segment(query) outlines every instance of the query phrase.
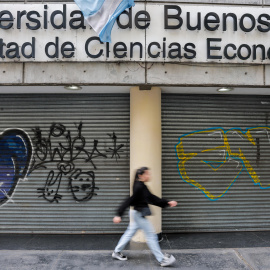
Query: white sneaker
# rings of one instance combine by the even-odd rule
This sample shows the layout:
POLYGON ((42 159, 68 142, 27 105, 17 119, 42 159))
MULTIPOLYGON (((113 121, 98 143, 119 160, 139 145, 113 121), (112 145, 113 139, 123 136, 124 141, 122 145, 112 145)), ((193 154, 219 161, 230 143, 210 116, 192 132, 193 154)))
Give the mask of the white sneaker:
POLYGON ((113 258, 123 261, 126 261, 127 259, 126 255, 125 257, 121 252, 113 252, 112 255, 113 258))
POLYGON ((174 256, 172 255, 166 254, 163 259, 160 263, 160 266, 164 267, 167 266, 172 265, 176 260, 174 256))

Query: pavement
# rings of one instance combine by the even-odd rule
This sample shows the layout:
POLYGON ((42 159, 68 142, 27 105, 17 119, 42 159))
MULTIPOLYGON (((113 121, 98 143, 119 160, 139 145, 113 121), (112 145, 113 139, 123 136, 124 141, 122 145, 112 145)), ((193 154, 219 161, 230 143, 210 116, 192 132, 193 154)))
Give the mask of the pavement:
MULTIPOLYGON (((132 242, 128 245, 123 253, 128 256, 129 261, 119 261, 111 258, 111 254, 121 235, 44 235, 0 234, 0 270, 90 270, 121 269, 125 270, 158 269, 163 269, 156 261, 146 244, 132 242)), ((163 240, 159 243, 163 251, 174 255, 176 259, 175 265, 164 268, 165 269, 201 270, 270 270, 270 231, 260 232, 201 233, 163 234, 163 240)))

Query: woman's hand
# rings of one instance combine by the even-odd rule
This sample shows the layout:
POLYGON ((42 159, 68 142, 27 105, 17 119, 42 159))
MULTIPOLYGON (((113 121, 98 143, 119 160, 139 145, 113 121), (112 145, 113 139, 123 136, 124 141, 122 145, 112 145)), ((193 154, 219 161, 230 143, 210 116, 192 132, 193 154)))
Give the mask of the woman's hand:
POLYGON ((113 219, 113 222, 116 223, 120 223, 121 221, 121 217, 117 216, 116 215, 113 219))
POLYGON ((171 206, 169 207, 173 207, 177 206, 177 202, 175 201, 170 201, 167 203, 171 206))

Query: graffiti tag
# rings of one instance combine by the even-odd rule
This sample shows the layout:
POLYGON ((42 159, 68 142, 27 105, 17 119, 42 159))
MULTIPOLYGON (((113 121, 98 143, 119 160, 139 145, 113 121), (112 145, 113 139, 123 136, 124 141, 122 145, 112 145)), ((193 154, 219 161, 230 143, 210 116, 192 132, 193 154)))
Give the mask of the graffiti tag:
POLYGON ((20 129, 6 129, 0 136, 0 205, 4 204, 8 201, 12 201, 12 197, 14 193, 19 181, 27 176, 28 171, 32 156, 32 146, 31 141, 29 137, 26 132, 20 129))
MULTIPOLYGON (((62 199, 63 195, 59 194, 60 187, 64 177, 68 178, 68 187, 75 201, 79 202, 88 201, 95 195, 97 195, 94 191, 99 189, 95 184, 95 172, 92 170, 97 170, 97 167, 95 163, 95 158, 107 158, 106 154, 99 150, 99 141, 94 138, 92 147, 89 147, 84 136, 82 134, 83 123, 81 121, 76 128, 77 135, 73 137, 71 135, 71 131, 67 129, 64 125, 57 123, 52 124, 48 133, 47 137, 42 134, 42 130, 38 127, 33 129, 34 133, 33 144, 35 149, 33 161, 29 173, 30 173, 39 169, 48 169, 50 170, 44 186, 38 189, 39 197, 42 197, 49 202, 58 202, 62 199), (82 163, 89 166, 89 170, 85 171, 77 165, 82 163), (56 169, 49 169, 52 165, 56 165, 56 169)), ((105 152, 113 152, 112 158, 116 157, 120 158, 121 149, 124 145, 117 146, 117 137, 113 131, 113 134, 108 134, 113 141, 114 148, 110 148, 105 152)))
POLYGON ((244 169, 253 181, 255 185, 257 185, 262 189, 270 188, 270 178, 262 172, 268 170, 270 159, 269 155, 270 149, 270 127, 252 127, 244 131, 239 128, 235 128, 227 130, 220 128, 215 128, 197 131, 184 135, 179 138, 179 142, 176 146, 176 151, 179 162, 178 163, 179 174, 184 181, 194 186, 204 193, 207 198, 211 200, 217 200, 223 196, 229 190, 244 169))

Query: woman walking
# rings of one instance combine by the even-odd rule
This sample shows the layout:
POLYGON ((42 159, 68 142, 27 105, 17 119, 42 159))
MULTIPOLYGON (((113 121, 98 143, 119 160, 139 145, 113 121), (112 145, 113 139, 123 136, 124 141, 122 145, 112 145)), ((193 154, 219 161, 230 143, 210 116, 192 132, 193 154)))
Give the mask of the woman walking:
POLYGON ((121 252, 134 235, 138 229, 142 229, 145 235, 147 243, 152 252, 161 266, 167 266, 173 264, 175 260, 174 256, 162 253, 159 245, 157 236, 151 223, 144 217, 152 215, 151 212, 147 204, 152 204, 163 208, 168 206, 173 207, 177 206, 177 201, 169 201, 160 198, 152 194, 144 183, 150 181, 150 173, 148 167, 143 167, 138 169, 135 175, 135 178, 133 186, 133 195, 123 202, 120 206, 117 212, 117 216, 114 217, 113 222, 116 223, 121 223, 121 218, 125 210, 130 206, 134 206, 134 210, 130 210, 130 214, 133 218, 134 222, 130 223, 127 229, 119 241, 113 253, 112 252, 112 257, 119 260, 127 260, 127 257, 122 254, 121 252))

